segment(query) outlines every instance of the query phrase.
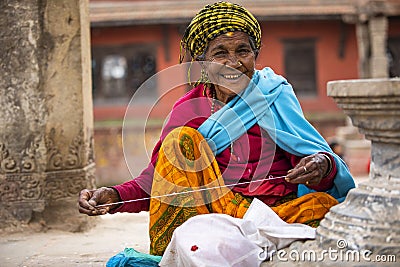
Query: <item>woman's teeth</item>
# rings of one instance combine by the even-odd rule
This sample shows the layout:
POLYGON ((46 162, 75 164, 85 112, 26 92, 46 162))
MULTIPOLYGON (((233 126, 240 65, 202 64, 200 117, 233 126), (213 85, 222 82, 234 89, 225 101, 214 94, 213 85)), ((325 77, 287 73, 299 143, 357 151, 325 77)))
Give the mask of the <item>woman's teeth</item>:
POLYGON ((226 79, 236 79, 240 77, 242 75, 240 74, 232 74, 230 75, 221 75, 226 79))

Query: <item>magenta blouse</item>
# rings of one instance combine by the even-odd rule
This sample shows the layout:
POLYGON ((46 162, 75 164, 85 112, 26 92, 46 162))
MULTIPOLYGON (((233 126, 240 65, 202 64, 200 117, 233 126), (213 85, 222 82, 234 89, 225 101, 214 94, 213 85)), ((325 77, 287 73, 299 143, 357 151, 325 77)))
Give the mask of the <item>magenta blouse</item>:
MULTIPOLYGON (((256 124, 237 140, 233 144, 233 152, 230 147, 215 156, 226 184, 232 184, 269 177, 282 177, 302 159, 285 151, 276 145, 267 133, 256 124)), ((150 195, 154 169, 161 144, 168 133, 174 128, 185 125, 197 129, 211 114, 212 99, 209 90, 205 90, 202 84, 190 91, 176 102, 170 114, 170 118, 162 130, 161 136, 153 151, 150 163, 139 176, 134 179, 112 187, 118 191, 121 200, 128 200, 144 198, 148 198, 150 195)), ((231 189, 234 193, 238 192, 245 196, 256 197, 268 205, 274 205, 280 198, 297 191, 297 184, 287 183, 284 178, 275 180, 263 181, 251 184, 236 185, 231 189)), ((112 213, 121 212, 137 212, 149 210, 149 199, 124 204, 112 211, 112 213)), ((333 180, 336 174, 336 167, 334 159, 329 153, 322 152, 330 157, 333 164, 331 172, 321 180, 318 186, 308 186, 317 191, 325 191, 333 186, 333 180)), ((217 103, 214 110, 217 111, 221 106, 217 103)))

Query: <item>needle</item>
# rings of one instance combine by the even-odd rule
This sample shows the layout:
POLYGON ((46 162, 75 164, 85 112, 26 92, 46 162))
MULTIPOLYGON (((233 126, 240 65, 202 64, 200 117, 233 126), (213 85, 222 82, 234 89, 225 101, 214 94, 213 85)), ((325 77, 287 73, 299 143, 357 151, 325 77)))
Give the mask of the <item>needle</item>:
POLYGON ((191 191, 176 192, 158 196, 154 196, 136 199, 128 200, 105 204, 95 206, 95 208, 100 208, 115 205, 134 202, 153 199, 157 199, 159 198, 173 196, 180 195, 208 190, 215 189, 219 189, 221 188, 234 186, 247 184, 254 183, 262 181, 274 180, 279 179, 283 179, 287 177, 285 176, 273 177, 271 174, 268 178, 260 179, 255 181, 251 181, 241 182, 233 184, 216 186, 215 187, 203 188, 191 191))

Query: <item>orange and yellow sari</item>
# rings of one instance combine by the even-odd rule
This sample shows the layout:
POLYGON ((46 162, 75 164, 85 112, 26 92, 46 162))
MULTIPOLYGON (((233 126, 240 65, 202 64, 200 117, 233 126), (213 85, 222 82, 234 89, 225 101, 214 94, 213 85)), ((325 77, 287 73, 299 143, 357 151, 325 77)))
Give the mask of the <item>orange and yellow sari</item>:
MULTIPOLYGON (((238 218, 242 218, 250 205, 252 199, 233 192, 224 183, 220 170, 212 152, 206 141, 198 131, 189 127, 179 127, 167 135, 160 149, 154 174, 151 194, 152 198, 150 202, 150 253, 154 255, 162 255, 170 241, 174 230, 191 217, 201 214, 214 213, 222 213, 238 218)), ((317 226, 319 222, 329 210, 333 206, 338 203, 336 199, 323 192, 318 192, 305 195, 299 198, 294 196, 285 198, 276 206, 271 208, 285 221, 289 223, 302 223, 317 226)))

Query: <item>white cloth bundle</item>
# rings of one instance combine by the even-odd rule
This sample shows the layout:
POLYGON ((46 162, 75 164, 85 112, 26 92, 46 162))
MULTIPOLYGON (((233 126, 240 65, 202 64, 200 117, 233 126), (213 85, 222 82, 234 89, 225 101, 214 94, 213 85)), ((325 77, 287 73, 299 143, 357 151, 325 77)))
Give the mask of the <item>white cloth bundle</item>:
POLYGON ((304 239, 315 239, 315 229, 306 225, 300 224, 289 224, 280 219, 278 215, 269 207, 258 199, 254 199, 251 204, 243 219, 234 218, 228 215, 222 214, 208 214, 195 216, 191 218, 175 230, 171 241, 166 250, 160 263, 160 266, 186 267, 193 266, 214 266, 218 267, 229 266, 235 266, 239 267, 248 266, 260 266, 260 264, 278 250, 290 245, 293 241, 304 239))

